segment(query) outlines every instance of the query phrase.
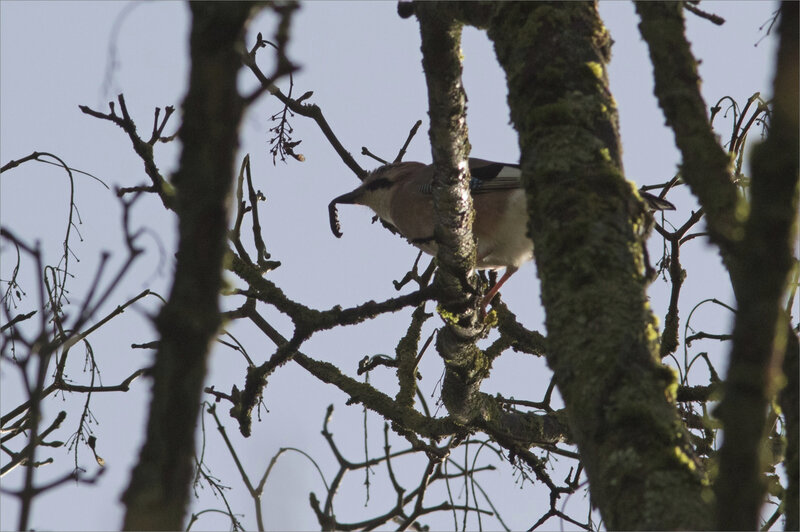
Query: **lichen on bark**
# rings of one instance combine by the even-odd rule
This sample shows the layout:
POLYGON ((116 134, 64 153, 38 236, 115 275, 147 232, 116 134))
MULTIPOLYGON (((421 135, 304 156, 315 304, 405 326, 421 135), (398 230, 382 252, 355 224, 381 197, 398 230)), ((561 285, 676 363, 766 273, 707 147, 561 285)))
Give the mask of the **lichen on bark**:
POLYGON ((676 377, 658 362, 656 324, 647 303, 641 257, 643 245, 638 231, 643 222, 643 208, 623 174, 616 107, 608 87, 606 67, 610 54, 610 38, 592 3, 498 3, 487 29, 507 78, 512 121, 519 134, 523 178, 528 192, 531 234, 534 241, 548 332, 548 360, 565 401, 571 427, 590 480, 592 497, 609 528, 701 528, 710 526, 708 504, 701 495, 707 488, 669 393, 676 377))

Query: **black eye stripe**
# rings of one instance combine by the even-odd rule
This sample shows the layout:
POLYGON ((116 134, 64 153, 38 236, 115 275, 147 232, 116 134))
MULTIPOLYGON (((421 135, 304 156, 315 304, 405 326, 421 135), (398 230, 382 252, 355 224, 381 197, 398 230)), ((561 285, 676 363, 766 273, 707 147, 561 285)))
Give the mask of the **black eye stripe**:
POLYGON ((387 178, 381 177, 367 183, 366 182, 364 186, 366 190, 371 191, 377 190, 383 188, 390 188, 392 183, 387 178))

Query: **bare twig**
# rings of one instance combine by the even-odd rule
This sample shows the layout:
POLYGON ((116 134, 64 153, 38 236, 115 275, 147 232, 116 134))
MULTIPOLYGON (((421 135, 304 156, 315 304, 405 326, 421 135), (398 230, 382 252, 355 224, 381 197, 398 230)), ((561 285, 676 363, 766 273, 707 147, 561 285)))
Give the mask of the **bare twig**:
POLYGON ((725 19, 715 14, 704 11, 699 8, 691 2, 684 2, 683 7, 687 10, 701 18, 708 20, 716 25, 722 25, 725 23, 725 19))

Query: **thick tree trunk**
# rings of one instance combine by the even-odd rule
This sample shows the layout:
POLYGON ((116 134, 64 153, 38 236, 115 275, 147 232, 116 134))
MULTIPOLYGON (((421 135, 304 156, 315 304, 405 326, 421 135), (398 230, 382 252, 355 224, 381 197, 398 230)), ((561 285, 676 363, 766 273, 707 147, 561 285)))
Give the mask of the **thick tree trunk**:
POLYGON ((548 332, 548 360, 565 401, 572 430, 589 477, 593 503, 598 506, 608 529, 698 529, 711 527, 710 493, 674 404, 675 376, 659 363, 656 323, 647 303, 640 230, 644 221, 643 207, 622 172, 616 108, 609 91, 606 71, 611 41, 592 3, 508 3, 498 4, 487 28, 507 77, 512 120, 519 134, 523 175, 527 186, 533 238, 548 332))
POLYGON ((223 258, 226 248, 229 197, 234 175, 234 159, 243 104, 236 87, 236 79, 241 63, 238 47, 242 47, 245 25, 251 10, 250 4, 221 3, 191 3, 192 27, 190 40, 191 70, 188 92, 183 104, 183 122, 179 135, 183 148, 179 170, 173 179, 177 189, 176 211, 179 218, 179 240, 174 281, 168 301, 155 321, 161 336, 153 370, 153 392, 145 442, 123 500, 127 506, 123 528, 130 530, 181 530, 187 508, 195 448, 194 436, 199 409, 209 347, 221 323, 218 306, 223 258))

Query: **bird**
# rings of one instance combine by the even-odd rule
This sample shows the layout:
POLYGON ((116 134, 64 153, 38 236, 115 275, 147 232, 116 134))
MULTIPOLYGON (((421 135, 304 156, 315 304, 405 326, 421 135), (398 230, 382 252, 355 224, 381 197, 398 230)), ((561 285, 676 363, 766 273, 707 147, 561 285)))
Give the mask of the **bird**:
MULTIPOLYGON (((533 259, 533 242, 528 235, 528 216, 526 195, 522 186, 520 165, 469 157, 470 187, 475 215, 472 228, 477 248, 475 268, 479 270, 498 270, 505 267, 505 272, 483 298, 481 307, 483 311, 507 280, 525 263, 533 259)), ((432 191, 435 166, 417 162, 398 162, 384 165, 368 173, 360 186, 333 199, 329 205, 330 227, 337 239, 342 236, 336 208, 337 204, 355 204, 370 207, 378 217, 422 251, 435 257, 437 246, 434 236, 435 216, 432 191)), ((648 193, 640 191, 650 208, 656 210, 675 209, 674 205, 663 199, 648 193)))

